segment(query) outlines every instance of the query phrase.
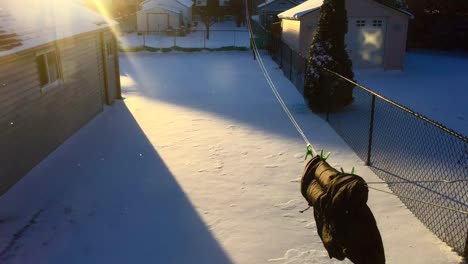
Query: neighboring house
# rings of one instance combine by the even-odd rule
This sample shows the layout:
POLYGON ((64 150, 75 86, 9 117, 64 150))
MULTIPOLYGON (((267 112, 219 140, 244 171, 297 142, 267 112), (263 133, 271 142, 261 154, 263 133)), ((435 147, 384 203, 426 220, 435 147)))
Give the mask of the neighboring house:
POLYGON ((207 2, 209 1, 206 0, 195 0, 194 3, 194 5, 198 7, 203 6, 207 6, 207 2))
POLYGON ((265 28, 268 29, 271 24, 279 21, 278 14, 291 8, 298 5, 299 3, 298 1, 288 0, 270 0, 257 6, 257 14, 259 17, 260 24, 265 28))
POLYGON ((170 28, 178 28, 182 26, 186 26, 187 24, 192 23, 192 8, 193 2, 190 0, 147 0, 141 4, 140 11, 137 12, 137 24, 138 32, 155 32, 164 31, 170 28))
MULTIPOLYGON (((197 6, 207 6, 208 2, 207 0, 194 0, 194 5, 197 6)), ((228 4, 229 0, 218 0, 218 5, 221 6, 226 6, 228 4)), ((230 0, 233 1, 243 1, 241 0, 230 0)))
MULTIPOLYGON (((348 20, 348 32, 346 36, 346 43, 348 52, 355 68, 365 68, 382 67, 385 69, 403 69, 406 46, 408 20, 413 16, 405 10, 393 8, 382 4, 373 0, 346 0, 346 5, 348 20)), ((301 4, 278 15, 281 20, 282 28, 282 39, 293 49, 302 54, 302 56, 307 56, 312 39, 317 29, 320 14, 320 10, 323 0, 310 0, 301 4)))
POLYGON ((0 12, 0 194, 3 193, 70 136, 103 110, 103 104, 111 104, 116 99, 121 97, 120 92, 119 69, 116 41, 111 31, 115 23, 84 7, 69 1, 57 0, 2 0, 0 12))

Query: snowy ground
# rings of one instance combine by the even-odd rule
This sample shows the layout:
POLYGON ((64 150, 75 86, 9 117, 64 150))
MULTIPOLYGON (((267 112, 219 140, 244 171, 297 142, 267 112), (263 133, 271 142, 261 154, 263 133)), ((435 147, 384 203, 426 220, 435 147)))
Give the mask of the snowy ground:
POLYGON ((403 71, 363 70, 359 70, 355 71, 357 80, 375 91, 428 117, 467 137, 468 134, 468 55, 462 55, 437 53, 410 52, 406 54, 406 63, 403 71))
POLYGON ((153 33, 142 35, 138 35, 135 33, 126 34, 120 37, 119 38, 119 44, 123 49, 142 47, 144 46, 154 48, 169 48, 175 46, 186 48, 207 48, 238 47, 244 47, 248 48, 250 46, 249 35, 246 27, 236 27, 234 21, 226 21, 213 24, 210 28, 210 37, 207 41, 205 37, 206 33, 204 25, 201 23, 194 27, 192 31, 185 36, 170 36, 165 33, 153 33))
MULTIPOLYGON (((121 77, 125 99, 115 103, 67 141, 0 199, 0 263, 274 263, 350 263, 329 260, 315 229, 312 210, 300 215, 299 211, 307 206, 299 191, 299 178, 304 166, 304 144, 276 101, 251 54, 247 52, 137 53, 123 55, 121 59, 121 77)), ((422 225, 395 197, 370 190, 369 204, 376 217, 384 242, 388 264, 459 264, 462 260, 422 225)), ((310 113, 297 91, 272 61, 264 56, 265 61, 280 92, 305 132, 315 143, 317 149, 323 148, 332 152, 330 164, 349 170, 353 165, 366 180, 379 180, 372 173, 322 119, 310 113)))

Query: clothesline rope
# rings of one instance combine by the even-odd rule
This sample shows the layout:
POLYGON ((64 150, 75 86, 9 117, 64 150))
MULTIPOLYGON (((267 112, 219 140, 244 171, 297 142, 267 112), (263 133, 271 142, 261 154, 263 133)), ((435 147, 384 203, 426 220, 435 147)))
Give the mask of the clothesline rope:
MULTIPOLYGON (((247 24, 250 37, 251 41, 252 48, 255 56, 264 76, 268 83, 273 93, 282 107, 285 112, 292 123, 298 132, 301 136, 308 147, 310 146, 313 155, 317 155, 318 153, 310 142, 305 134, 293 116, 279 93, 266 68, 260 55, 257 47, 253 37, 253 33, 250 19, 247 19, 247 24)), ((245 5, 247 17, 250 17, 248 7, 246 3, 245 5)))
POLYGON ((391 192, 379 189, 369 186, 368 187, 368 188, 373 190, 391 195, 399 197, 401 200, 401 198, 411 200, 417 202, 422 203, 436 207, 452 211, 466 215, 468 215, 468 211, 459 210, 454 208, 445 206, 438 204, 417 199, 406 196, 398 195, 391 192))

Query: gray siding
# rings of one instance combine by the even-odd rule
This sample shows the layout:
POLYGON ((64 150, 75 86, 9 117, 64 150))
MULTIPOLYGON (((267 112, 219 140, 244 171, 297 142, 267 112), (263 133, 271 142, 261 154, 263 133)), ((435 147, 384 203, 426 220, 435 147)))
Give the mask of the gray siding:
POLYGON ((278 22, 279 20, 280 19, 276 16, 280 13, 296 6, 297 4, 292 2, 288 0, 277 0, 269 4, 259 8, 257 8, 257 13, 258 13, 260 17, 260 21, 263 27, 268 28, 269 28, 270 24, 274 22, 278 22))
POLYGON ((69 137, 90 120, 103 109, 102 96, 104 82, 98 33, 94 32, 71 38, 1 59, 0 68, 0 195, 4 192, 69 137), (60 67, 62 74, 62 82, 56 87, 44 93, 41 92, 36 61, 36 53, 51 47, 55 49, 60 59, 60 67))

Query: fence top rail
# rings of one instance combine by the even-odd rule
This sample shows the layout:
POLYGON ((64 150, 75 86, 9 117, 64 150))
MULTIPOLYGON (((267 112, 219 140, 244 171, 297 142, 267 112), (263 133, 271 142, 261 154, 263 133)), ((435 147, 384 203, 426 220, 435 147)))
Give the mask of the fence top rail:
POLYGON ((448 133, 465 142, 468 142, 468 138, 448 128, 443 125, 432 120, 423 115, 420 114, 408 108, 389 99, 362 85, 340 74, 326 68, 323 68, 324 70, 345 80, 353 84, 361 89, 398 108, 424 121, 448 133))

